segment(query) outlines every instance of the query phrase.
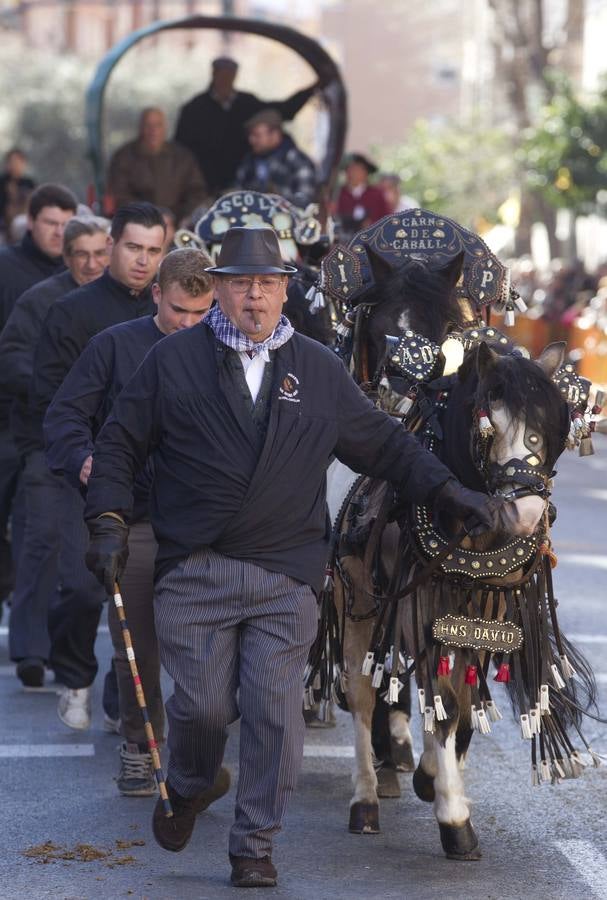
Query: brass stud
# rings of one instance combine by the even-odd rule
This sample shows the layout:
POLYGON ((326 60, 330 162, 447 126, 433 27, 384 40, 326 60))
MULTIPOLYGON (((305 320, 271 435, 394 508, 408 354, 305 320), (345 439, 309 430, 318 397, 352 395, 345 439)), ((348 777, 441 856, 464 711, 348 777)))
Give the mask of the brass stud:
POLYGON ((465 558, 460 557, 458 560, 459 564, 464 565, 466 560, 465 559, 465 558))
POLYGON ((430 540, 429 544, 431 548, 435 549, 438 548, 439 545, 437 541, 435 540, 430 540))
POLYGON ((499 559, 499 561, 501 565, 506 565, 507 563, 507 559, 503 557, 499 559))
POLYGON ((489 559, 486 563, 487 568, 493 568, 494 562, 490 560, 489 559))
POLYGON ((473 569, 479 569, 481 564, 480 563, 478 560, 473 560, 471 564, 473 569))
POLYGON ((519 556, 519 557, 524 555, 524 550, 521 548, 517 548, 516 551, 516 555, 519 556))

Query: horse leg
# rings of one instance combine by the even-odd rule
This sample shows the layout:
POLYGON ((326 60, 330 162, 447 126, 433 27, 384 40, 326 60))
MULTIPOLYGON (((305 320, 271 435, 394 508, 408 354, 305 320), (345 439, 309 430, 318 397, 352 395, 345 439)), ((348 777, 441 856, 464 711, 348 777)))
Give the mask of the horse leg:
POLYGON ((411 694, 410 681, 406 681, 400 693, 399 701, 390 708, 389 719, 389 724, 391 740, 391 759, 397 771, 406 772, 412 772, 415 767, 413 752, 413 742, 410 728, 411 712, 411 694))
POLYGON ((464 785, 456 748, 456 723, 452 723, 450 730, 435 737, 435 748, 437 773, 434 782, 435 797, 434 802, 434 809, 439 826, 442 846, 447 858, 457 860, 477 860, 481 858, 481 852, 478 845, 478 840, 470 820, 469 804, 464 794, 464 785))
POLYGON ((355 770, 353 774, 354 795, 350 807, 349 829, 351 833, 366 834, 379 834, 379 807, 377 789, 378 782, 373 763, 373 751, 371 737, 372 714, 375 703, 375 691, 371 686, 369 678, 359 675, 349 677, 347 696, 349 707, 353 715, 355 750, 355 770))
POLYGON ((418 798, 426 802, 433 802, 435 799, 434 781, 437 774, 437 765, 435 741, 434 736, 430 733, 424 731, 423 735, 424 749, 417 766, 414 772, 412 782, 413 788, 418 798))

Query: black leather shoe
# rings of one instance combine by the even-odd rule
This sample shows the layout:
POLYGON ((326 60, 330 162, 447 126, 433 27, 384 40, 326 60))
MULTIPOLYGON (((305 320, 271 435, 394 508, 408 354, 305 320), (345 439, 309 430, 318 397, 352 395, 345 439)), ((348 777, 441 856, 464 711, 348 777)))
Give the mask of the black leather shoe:
POLYGON ((213 803, 228 792, 231 782, 230 772, 227 768, 221 767, 214 783, 211 787, 194 799, 194 805, 195 813, 198 814, 204 811, 213 803))
POLYGON ((230 854, 230 861, 232 866, 231 881, 232 885, 238 887, 274 887, 277 883, 277 871, 272 863, 270 855, 260 858, 241 857, 230 854))
POLYGON ((195 803, 197 798, 184 798, 175 791, 167 781, 166 785, 173 812, 173 817, 166 817, 162 799, 159 798, 154 809, 152 824, 152 828, 155 839, 160 846, 169 851, 176 852, 183 850, 190 840, 194 828, 196 817, 195 803))

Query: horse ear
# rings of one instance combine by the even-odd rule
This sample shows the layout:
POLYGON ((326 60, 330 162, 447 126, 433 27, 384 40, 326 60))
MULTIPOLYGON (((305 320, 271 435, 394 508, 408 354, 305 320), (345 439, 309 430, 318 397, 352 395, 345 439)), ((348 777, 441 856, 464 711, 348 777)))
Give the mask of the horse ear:
POLYGON ((536 361, 544 371, 549 378, 552 378, 556 372, 560 369, 564 362, 566 345, 565 341, 560 341, 549 344, 545 347, 536 361))
POLYGON ((498 362, 499 356, 496 352, 492 350, 486 342, 482 341, 478 346, 476 362, 477 372, 480 379, 484 378, 494 366, 498 362))
POLYGON ((365 245, 366 254, 369 262, 369 265, 375 284, 380 284, 389 277, 393 270, 390 264, 380 255, 369 246, 365 245))
POLYGON ((437 270, 445 279, 448 282, 452 289, 456 286, 462 274, 465 255, 465 251, 460 251, 456 256, 443 266, 437 270))

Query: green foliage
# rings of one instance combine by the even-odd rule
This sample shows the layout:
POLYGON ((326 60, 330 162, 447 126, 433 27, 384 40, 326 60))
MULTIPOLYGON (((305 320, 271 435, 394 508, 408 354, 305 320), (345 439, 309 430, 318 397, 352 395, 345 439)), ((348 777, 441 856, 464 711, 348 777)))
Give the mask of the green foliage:
POLYGON ((590 100, 582 100, 577 97, 567 79, 561 75, 551 75, 553 94, 549 103, 542 109, 537 124, 525 133, 523 143, 517 154, 517 159, 526 171, 526 181, 530 188, 538 192, 553 206, 567 208, 579 213, 592 211, 596 208, 598 192, 605 189, 607 182, 607 80, 598 95, 590 100))
POLYGON ((511 141, 502 129, 484 127, 476 119, 465 123, 452 121, 436 125, 426 120, 419 120, 410 133, 406 143, 393 147, 374 148, 383 169, 401 175, 403 191, 412 196, 424 207, 451 217, 474 229, 484 220, 493 223, 498 221, 498 209, 511 193, 516 183, 516 176, 511 141))

